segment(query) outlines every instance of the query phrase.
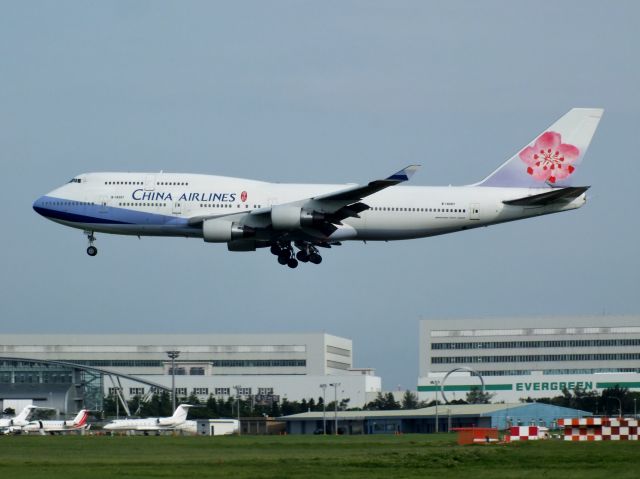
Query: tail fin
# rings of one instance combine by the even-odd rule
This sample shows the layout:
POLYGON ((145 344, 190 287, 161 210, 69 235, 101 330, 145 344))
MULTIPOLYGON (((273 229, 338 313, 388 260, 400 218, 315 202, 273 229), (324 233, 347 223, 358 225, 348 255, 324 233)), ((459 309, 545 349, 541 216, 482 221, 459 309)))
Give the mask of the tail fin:
POLYGON ((177 422, 175 423, 183 422, 186 420, 188 412, 188 408, 192 407, 192 405, 184 404, 180 404, 176 409, 172 417, 171 416, 172 421, 177 422))
POLYGON ((570 186, 573 174, 584 156, 594 134, 604 110, 597 108, 573 108, 536 138, 487 177, 475 186, 516 187, 570 186))
POLYGON ((78 412, 78 413, 76 417, 74 418, 73 423, 74 426, 81 426, 85 424, 87 420, 88 416, 88 410, 84 409, 83 409, 78 412))
POLYGON ((15 424, 18 424, 24 422, 25 422, 33 410, 37 408, 37 406, 31 405, 27 405, 13 420, 15 424))

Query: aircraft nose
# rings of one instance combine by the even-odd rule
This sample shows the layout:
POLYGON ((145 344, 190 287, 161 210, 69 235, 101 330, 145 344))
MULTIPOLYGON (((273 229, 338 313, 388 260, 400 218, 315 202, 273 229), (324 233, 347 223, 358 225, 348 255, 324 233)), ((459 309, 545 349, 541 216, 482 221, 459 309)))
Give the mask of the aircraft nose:
POLYGON ((45 212, 44 203, 44 196, 42 196, 35 200, 32 206, 35 211, 39 214, 43 216, 46 216, 45 212))

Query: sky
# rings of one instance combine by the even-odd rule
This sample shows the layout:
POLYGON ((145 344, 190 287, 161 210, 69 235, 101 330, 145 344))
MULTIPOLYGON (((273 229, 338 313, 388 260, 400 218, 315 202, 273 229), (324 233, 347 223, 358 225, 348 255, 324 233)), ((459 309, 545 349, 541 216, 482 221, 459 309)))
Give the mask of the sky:
POLYGON ((239 333, 324 332, 353 339, 354 366, 375 368, 386 389, 416 389, 418 370, 419 319, 500 317, 529 316, 636 314, 640 311, 640 226, 637 194, 640 177, 640 35, 637 28, 640 4, 630 1, 445 1, 122 1, 0 1, 0 165, 4 219, 0 237, 0 328, 10 333, 239 333), (88 258, 83 232, 47 221, 32 210, 32 201, 84 171, 166 171, 204 173, 282 182, 361 183, 389 175, 409 163, 424 165, 411 180, 412 185, 463 185, 479 181, 572 107, 603 107, 606 112, 574 181, 591 186, 588 203, 581 210, 427 239, 385 243, 348 243, 326 252, 321 266, 303 265, 294 271, 280 266, 268 252, 229 253, 225 247, 193 239, 98 235, 99 256, 88 258))

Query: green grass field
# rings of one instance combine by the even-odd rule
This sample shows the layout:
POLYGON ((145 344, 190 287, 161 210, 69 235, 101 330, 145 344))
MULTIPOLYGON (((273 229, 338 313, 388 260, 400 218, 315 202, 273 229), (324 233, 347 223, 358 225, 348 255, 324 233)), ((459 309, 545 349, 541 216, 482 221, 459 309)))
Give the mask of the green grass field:
POLYGON ((0 437, 0 479, 31 478, 184 477, 276 478, 296 477, 313 478, 369 478, 466 477, 470 479, 516 477, 601 478, 607 476, 619 478, 640 476, 640 442, 571 443, 560 441, 545 441, 503 445, 457 446, 454 435, 434 435, 372 436, 255 436, 233 437, 180 437, 30 436, 0 437))

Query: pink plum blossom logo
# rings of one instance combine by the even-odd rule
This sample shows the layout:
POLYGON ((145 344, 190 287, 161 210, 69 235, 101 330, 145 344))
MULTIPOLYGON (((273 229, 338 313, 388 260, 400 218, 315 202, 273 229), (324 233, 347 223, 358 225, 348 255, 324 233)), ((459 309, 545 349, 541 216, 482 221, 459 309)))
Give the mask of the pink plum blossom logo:
POLYGON ((553 184, 557 181, 565 178, 574 172, 575 168, 572 164, 578 159, 580 151, 575 145, 566 144, 561 142, 561 134, 549 131, 542 134, 535 142, 534 146, 529 146, 522 150, 519 154, 520 159, 528 165, 527 172, 539 181, 546 181, 553 184))

